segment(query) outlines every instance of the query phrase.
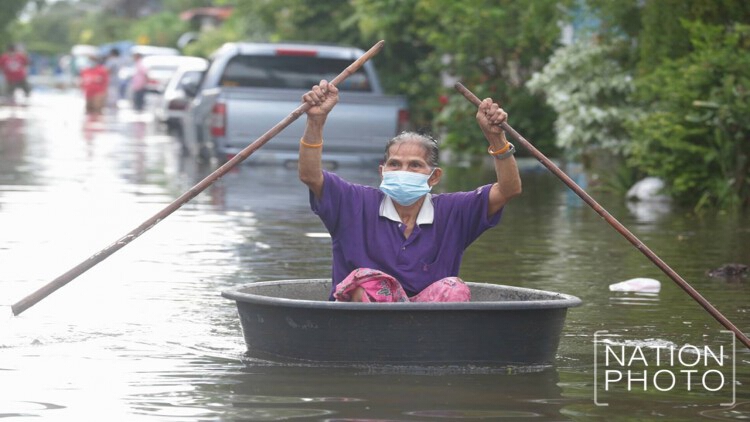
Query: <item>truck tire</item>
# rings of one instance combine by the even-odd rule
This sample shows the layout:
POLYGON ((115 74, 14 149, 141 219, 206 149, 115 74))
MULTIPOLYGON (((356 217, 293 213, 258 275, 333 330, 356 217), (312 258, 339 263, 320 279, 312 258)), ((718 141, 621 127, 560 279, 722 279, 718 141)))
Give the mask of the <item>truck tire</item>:
POLYGON ((199 149, 198 154, 198 158, 201 163, 209 163, 214 154, 212 152, 212 148, 205 144, 206 143, 201 143, 199 149))

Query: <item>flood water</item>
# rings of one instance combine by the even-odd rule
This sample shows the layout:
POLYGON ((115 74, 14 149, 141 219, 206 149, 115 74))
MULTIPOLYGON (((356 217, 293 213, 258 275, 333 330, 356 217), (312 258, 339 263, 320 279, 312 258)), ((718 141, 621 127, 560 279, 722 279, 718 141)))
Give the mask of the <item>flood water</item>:
MULTIPOLYGON (((625 420, 750 419, 750 353, 738 342, 732 351, 732 338, 718 322, 551 174, 534 163, 523 166, 524 194, 507 207, 500 226, 484 234, 465 254, 461 276, 467 280, 557 291, 581 297, 583 306, 569 310, 555 364, 544 368, 345 366, 276 363, 247 358, 234 302, 222 298, 219 292, 256 281, 327 277, 330 271, 330 243, 319 220, 309 209, 306 191, 292 169, 243 165, 117 253, 18 316, 12 316, 10 306, 136 228, 212 171, 180 156, 177 142, 158 129, 148 114, 138 115, 125 108, 94 121, 83 116, 83 102, 75 93, 37 92, 25 106, 0 106, 0 416, 6 420, 223 420, 425 421, 430 420, 625 420), (603 347, 630 351, 720 348, 726 358, 705 381, 706 368, 697 368, 692 381, 670 384, 667 371, 654 383, 611 384, 612 390, 604 390, 603 347), (660 293, 611 293, 609 284, 640 277, 661 281, 660 293), (719 374, 725 382, 716 387, 719 374)), ((750 264, 750 216, 723 214, 695 215, 663 206, 629 205, 618 197, 593 196, 740 329, 750 332, 750 279, 709 278, 705 271, 729 263, 750 264)), ((442 190, 469 189, 492 180, 492 172, 448 167, 442 190)), ((375 185, 379 180, 375 169, 337 169, 348 180, 375 185)), ((630 368, 658 370, 648 356, 630 368)))

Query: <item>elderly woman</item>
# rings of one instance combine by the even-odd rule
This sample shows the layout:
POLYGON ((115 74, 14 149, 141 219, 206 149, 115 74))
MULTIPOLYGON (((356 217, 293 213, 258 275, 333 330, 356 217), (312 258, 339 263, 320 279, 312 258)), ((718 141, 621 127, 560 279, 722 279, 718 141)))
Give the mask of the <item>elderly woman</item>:
POLYGON ((323 127, 328 116, 338 101, 338 88, 323 80, 302 97, 309 106, 304 134, 300 142, 299 159, 299 178, 309 187, 311 208, 320 217, 332 238, 333 266, 331 299, 341 301, 383 302, 424 301, 470 301, 470 291, 458 276, 464 250, 485 231, 499 223, 503 208, 508 201, 521 193, 521 181, 513 154, 514 150, 499 125, 507 119, 507 114, 489 98, 484 100, 478 108, 476 119, 489 144, 488 151, 493 157, 498 182, 480 187, 473 191, 430 195, 431 188, 440 182, 443 173, 438 164, 438 147, 435 141, 418 133, 405 132, 390 140, 386 146, 384 161, 380 168, 382 182, 379 189, 350 183, 333 174, 322 170, 323 127))

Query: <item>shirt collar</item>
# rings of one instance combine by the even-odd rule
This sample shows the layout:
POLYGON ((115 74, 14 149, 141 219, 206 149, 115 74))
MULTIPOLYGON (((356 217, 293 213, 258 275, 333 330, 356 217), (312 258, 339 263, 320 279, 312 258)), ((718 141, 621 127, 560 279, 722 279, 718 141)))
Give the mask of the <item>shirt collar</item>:
MULTIPOLYGON (((427 193, 418 214, 416 222, 417 225, 426 224, 432 224, 434 220, 434 208, 431 199, 431 194, 427 193)), ((388 195, 385 195, 380 205, 379 215, 393 221, 401 223, 401 219, 396 210, 393 201, 388 195)))

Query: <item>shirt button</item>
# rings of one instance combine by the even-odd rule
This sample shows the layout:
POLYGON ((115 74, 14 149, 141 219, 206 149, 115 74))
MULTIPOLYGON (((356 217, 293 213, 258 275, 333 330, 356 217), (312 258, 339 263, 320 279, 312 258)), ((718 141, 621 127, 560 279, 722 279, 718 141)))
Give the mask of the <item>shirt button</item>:
POLYGON ((403 248, 402 246, 402 250, 405 250, 406 249, 405 245, 403 248))

